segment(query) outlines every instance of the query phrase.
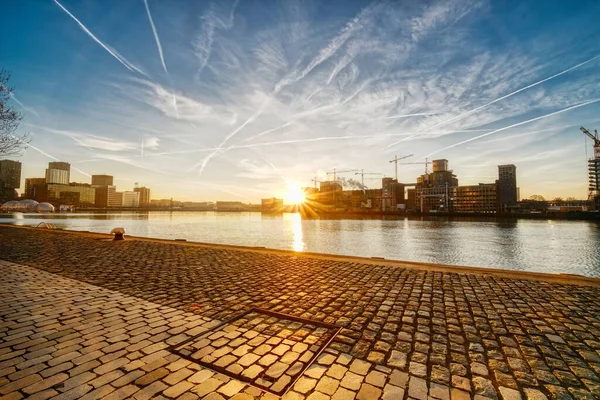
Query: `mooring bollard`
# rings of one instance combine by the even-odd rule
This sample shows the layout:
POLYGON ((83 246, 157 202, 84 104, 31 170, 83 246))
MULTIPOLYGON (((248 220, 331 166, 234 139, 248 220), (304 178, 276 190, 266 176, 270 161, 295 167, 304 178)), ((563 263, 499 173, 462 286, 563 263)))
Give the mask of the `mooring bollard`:
POLYGON ((115 228, 113 228, 110 233, 110 234, 114 235, 114 241, 121 240, 125 240, 124 235, 126 231, 125 228, 119 227, 115 228))

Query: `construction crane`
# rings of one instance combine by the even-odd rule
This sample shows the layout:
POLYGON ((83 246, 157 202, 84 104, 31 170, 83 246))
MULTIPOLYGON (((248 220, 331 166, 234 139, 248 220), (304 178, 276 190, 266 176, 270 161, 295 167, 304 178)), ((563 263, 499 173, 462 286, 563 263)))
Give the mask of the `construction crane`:
POLYGON ((596 159, 600 158, 600 140, 599 135, 597 130, 594 131, 593 135, 590 131, 583 127, 580 127, 580 130, 586 135, 591 138, 594 143, 594 158, 596 159))
POLYGON ((333 181, 335 182, 337 179, 337 175, 338 173, 342 173, 355 172, 359 170, 355 169, 351 170, 346 170, 336 171, 336 168, 334 168, 333 171, 327 173, 328 178, 330 174, 333 174, 333 181))
POLYGON ((317 189, 317 185, 319 181, 317 176, 316 176, 310 180, 313 182, 314 182, 314 188, 317 189))
POLYGON ((397 155, 393 160, 389 161, 390 163, 394 162, 395 164, 395 176, 396 182, 398 179, 398 161, 401 160, 414 156, 411 154, 409 155, 403 156, 399 158, 397 155))
POLYGON ((431 164, 431 160, 430 162, 426 157, 425 160, 426 161, 415 162, 399 163, 397 164, 404 165, 412 165, 425 164, 425 174, 429 173, 428 172, 428 165, 431 164))
POLYGON ((364 172, 363 168, 362 170, 361 168, 360 172, 356 172, 355 175, 361 175, 361 183, 364 187, 364 175, 382 175, 382 173, 378 173, 364 172))

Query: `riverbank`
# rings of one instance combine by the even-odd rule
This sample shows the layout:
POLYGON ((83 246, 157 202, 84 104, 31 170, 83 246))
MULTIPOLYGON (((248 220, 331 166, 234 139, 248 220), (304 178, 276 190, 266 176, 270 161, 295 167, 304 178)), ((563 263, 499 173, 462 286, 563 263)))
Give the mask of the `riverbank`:
MULTIPOLYGON (((53 281, 60 285, 66 278, 76 287, 94 287, 82 299, 96 291, 107 291, 125 299, 124 306, 113 305, 104 311, 107 316, 127 314, 132 303, 153 304, 200 316, 207 322, 226 319, 254 306, 343 327, 329 347, 332 357, 324 357, 293 386, 287 398, 334 396, 338 398, 376 398, 386 393, 419 398, 468 398, 475 395, 493 399, 503 396, 568 395, 581 398, 600 394, 597 376, 600 372, 600 279, 397 262, 353 257, 305 254, 274 250, 144 239, 113 242, 104 235, 0 226, 0 259, 13 261, 10 284, 3 280, 4 289, 30 294, 31 283, 24 283, 25 265, 46 271, 31 279, 38 284, 48 282, 47 292, 37 294, 39 300, 50 304, 53 281), (359 362, 344 365, 345 357, 359 362)), ((172 372, 167 369, 167 374, 146 385, 166 391, 176 379, 166 377, 172 372)), ((112 343, 106 342, 97 355, 100 364, 90 372, 99 377, 107 373, 101 366, 111 353, 101 350, 112 343)), ((21 351, 12 344, 0 351, 2 361, 21 351)), ((137 351, 127 351, 128 344, 120 350, 119 358, 131 356, 137 351)), ((213 382, 215 390, 237 380, 229 377, 227 382, 213 382)), ((144 380, 127 390, 146 390, 144 380)), ((158 344, 172 337, 155 332, 158 344)), ((126 344, 133 336, 124 331, 122 341, 126 344)), ((182 378, 191 389, 201 385, 182 378)), ((104 390, 120 390, 110 381, 104 390)), ((13 309, 30 304, 23 298, 13 309)), ((4 330, 1 345, 6 343, 4 330)))

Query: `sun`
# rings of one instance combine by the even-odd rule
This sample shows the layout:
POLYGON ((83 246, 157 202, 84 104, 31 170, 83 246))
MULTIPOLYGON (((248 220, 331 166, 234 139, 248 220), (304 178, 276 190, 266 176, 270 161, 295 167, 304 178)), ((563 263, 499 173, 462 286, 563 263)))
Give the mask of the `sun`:
POLYGON ((299 185, 292 183, 288 183, 286 191, 284 195, 284 199, 287 203, 291 203, 296 204, 301 203, 305 201, 305 197, 304 193, 302 189, 299 185))

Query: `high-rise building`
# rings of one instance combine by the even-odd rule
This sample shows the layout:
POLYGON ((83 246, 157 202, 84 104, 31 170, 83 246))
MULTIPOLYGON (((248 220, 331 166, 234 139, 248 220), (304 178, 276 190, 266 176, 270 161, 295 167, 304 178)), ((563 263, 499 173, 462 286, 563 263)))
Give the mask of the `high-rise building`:
POLYGON ((57 184, 68 185, 70 180, 70 164, 65 162, 50 162, 45 176, 46 183, 51 184, 57 184))
POLYGON ((0 160, 0 185, 4 188, 8 188, 15 189, 20 188, 21 172, 21 162, 9 160, 0 160))
POLYGON ((150 188, 142 187, 136 187, 135 189, 134 187, 134 192, 138 192, 139 194, 139 206, 142 207, 148 207, 150 204, 151 196, 151 192, 150 188))
POLYGON ((0 200, 4 201, 8 200, 12 200, 16 198, 16 193, 15 189, 20 188, 21 172, 21 163, 17 161, 7 160, 0 160, 0 200))
POLYGON ((91 182, 92 185, 97 186, 112 186, 113 184, 113 176, 107 175, 92 175, 91 182))
POLYGON ((510 212, 511 209, 517 206, 518 198, 518 192, 516 174, 516 166, 512 164, 498 166, 499 174, 499 178, 497 181, 497 188, 498 210, 501 213, 505 213, 510 212))

